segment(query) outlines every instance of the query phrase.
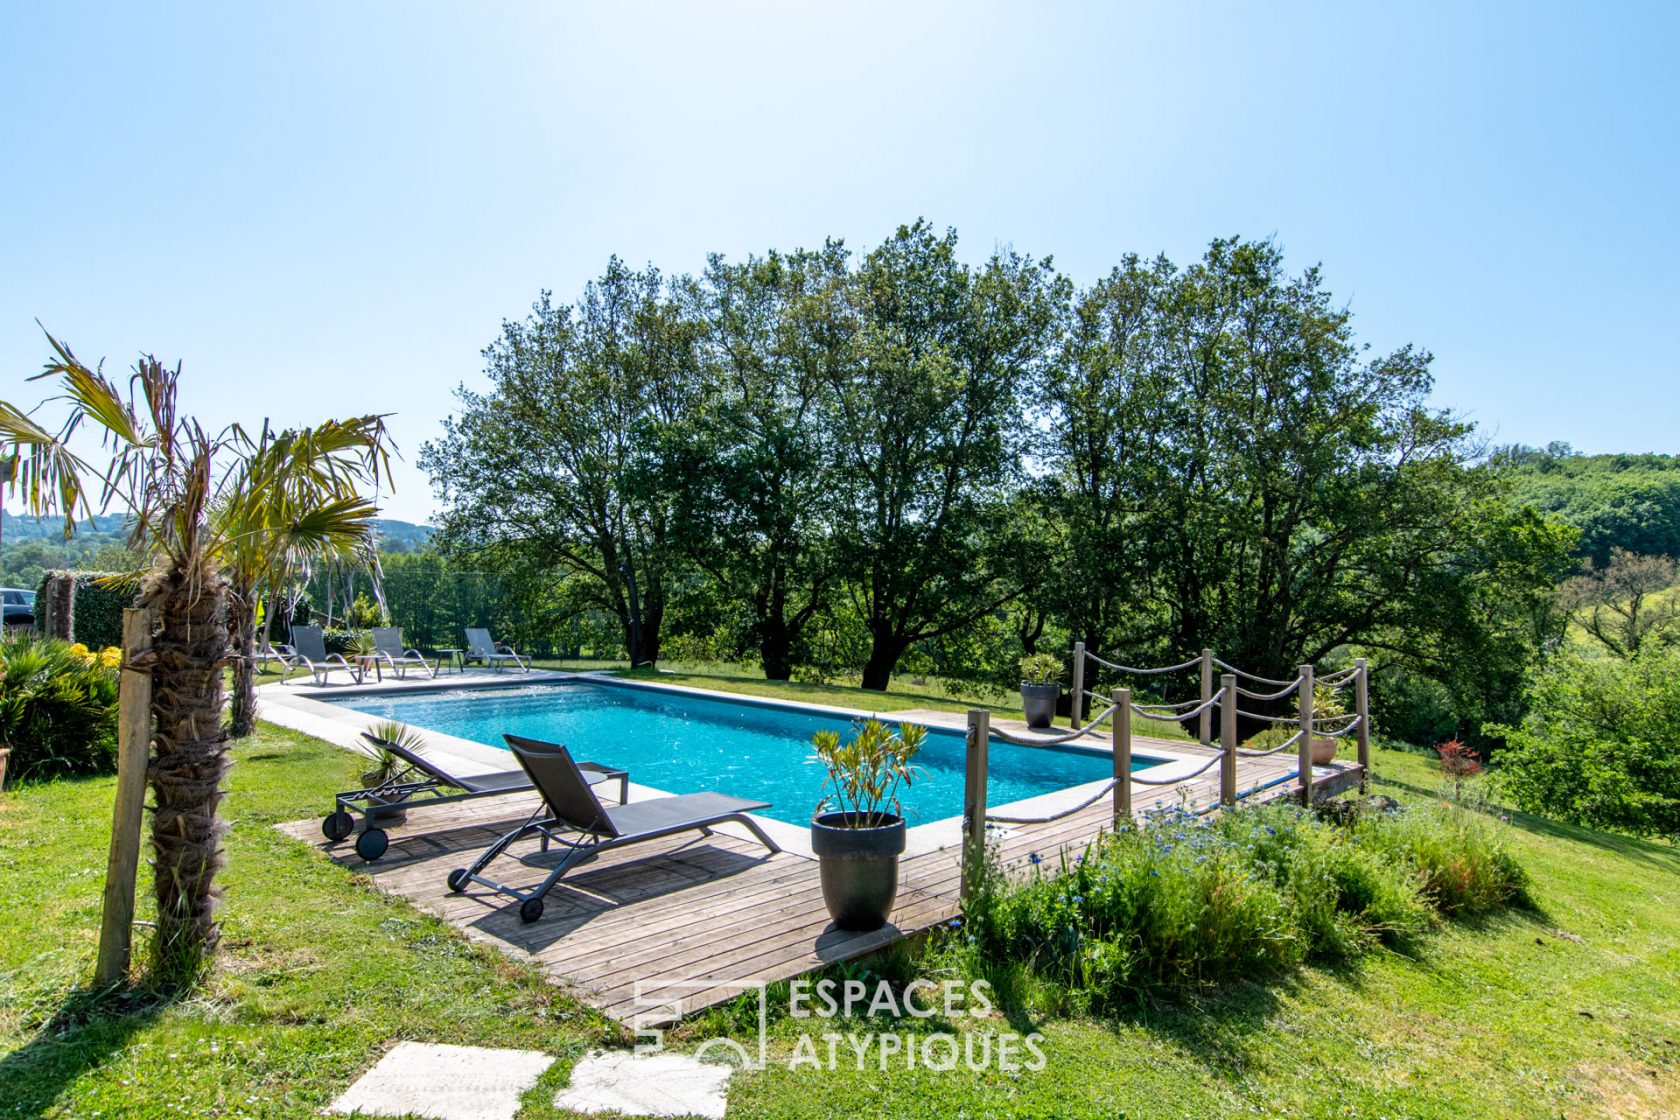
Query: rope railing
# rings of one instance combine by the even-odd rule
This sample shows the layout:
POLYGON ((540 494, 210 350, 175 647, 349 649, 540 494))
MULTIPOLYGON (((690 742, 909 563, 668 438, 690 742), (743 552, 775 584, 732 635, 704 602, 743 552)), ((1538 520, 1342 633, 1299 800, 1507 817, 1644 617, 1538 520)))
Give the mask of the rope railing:
POLYGON ((1243 748, 1237 748, 1237 756, 1242 757, 1255 758, 1266 757, 1297 745, 1301 741, 1302 733, 1298 731, 1283 743, 1275 747, 1263 750, 1243 748))
POLYGON ((1334 717, 1338 718, 1346 718, 1350 721, 1342 727, 1334 731, 1328 731, 1317 727, 1315 722, 1314 735, 1328 738, 1340 738, 1354 730, 1360 725, 1362 718, 1357 713, 1344 717, 1334 717))
POLYGON ((1154 668, 1136 668, 1124 666, 1106 660, 1092 653, 1086 652, 1085 657, 1090 660, 1118 672, 1136 675, 1154 675, 1180 671, 1199 664, 1201 659, 1198 657, 1177 665, 1154 668))
MULTIPOLYGON (((1071 691, 1074 728, 1052 735, 1026 737, 990 727, 990 713, 979 708, 970 712, 962 832, 962 898, 970 900, 983 874, 986 824, 1044 825, 1070 817, 1112 797, 1114 827, 1134 818, 1134 790, 1164 790, 1141 798, 1159 804, 1174 785, 1185 799, 1187 783, 1219 768, 1218 791, 1197 813, 1215 812, 1283 784, 1297 783, 1299 802, 1310 805, 1319 781, 1336 779, 1309 765, 1298 766, 1270 778, 1239 793, 1239 760, 1264 758, 1293 750, 1305 754, 1306 741, 1357 735, 1360 788, 1365 790, 1369 764, 1369 673, 1364 658, 1349 668, 1317 677, 1312 664, 1302 664, 1295 680, 1274 679, 1240 669, 1204 650, 1197 658, 1158 668, 1129 667, 1092 654, 1075 642, 1071 691), (989 813, 986 805, 988 744, 991 738, 1025 746, 1055 746, 1091 735, 1106 719, 1112 736, 1114 777, 1095 783, 1088 792, 1065 791, 1078 801, 1050 812, 1029 815, 989 813), (1085 687, 1093 664, 1122 675, 1159 676, 1199 668, 1199 697, 1191 701, 1134 702, 1129 685, 1104 695, 1085 687), (1149 765, 1133 774, 1134 717, 1179 723, 1192 732, 1206 754, 1167 765, 1149 765), (1238 741, 1240 720, 1297 728, 1278 744, 1266 749, 1243 748, 1238 741), (1243 700, 1282 701, 1299 692, 1299 715, 1264 715, 1242 708, 1243 700), (1319 687, 1332 690, 1351 689, 1352 695, 1332 706, 1313 703, 1319 687), (1087 721, 1088 704, 1101 710, 1087 721)), ((1184 691, 1174 686, 1161 692, 1182 695, 1184 691)), ((1189 799, 1200 806, 1206 793, 1189 799)))
POLYGON ((1290 695, 1298 690, 1302 678, 1298 677, 1274 693, 1268 693, 1255 692, 1238 685, 1237 691, 1240 696, 1263 701, 1279 699, 1290 695))
POLYGON ((1055 737, 1041 737, 1021 738, 996 727, 990 728, 990 734, 1011 743, 1029 746, 1054 745, 1073 741, 1086 735, 1095 729, 1116 710, 1115 705, 1111 704, 1108 708, 1096 716, 1085 726, 1055 737))
POLYGON ((1240 677, 1263 684, 1277 686, 1293 686, 1299 683, 1299 678, 1292 682, 1278 679, 1267 678, 1238 668, 1216 657, 1211 659, 1212 663, 1240 677))
POLYGON ((1072 815, 1089 807, 1111 793, 1119 779, 1109 779, 1103 786, 1089 797, 1076 805, 1047 815, 1024 817, 1006 816, 988 813, 986 820, 990 823, 1017 824, 1032 824, 1049 823, 1072 815))
POLYGON ((1157 786, 1175 784, 1198 776, 1224 761, 1225 752, 1222 750, 1197 769, 1188 773, 1176 774, 1170 777, 1158 779, 1143 778, 1135 774, 1129 776, 1131 781, 1136 784, 1151 786, 1157 786))
POLYGON ((1181 720, 1192 718, 1219 705, 1225 696, 1223 688, 1204 701, 1187 701, 1179 705, 1131 704, 1133 712, 1148 718, 1160 719, 1162 716, 1146 709, 1167 709, 1169 714, 1166 718, 1181 720), (1197 705, 1186 711, 1177 711, 1188 703, 1197 705))

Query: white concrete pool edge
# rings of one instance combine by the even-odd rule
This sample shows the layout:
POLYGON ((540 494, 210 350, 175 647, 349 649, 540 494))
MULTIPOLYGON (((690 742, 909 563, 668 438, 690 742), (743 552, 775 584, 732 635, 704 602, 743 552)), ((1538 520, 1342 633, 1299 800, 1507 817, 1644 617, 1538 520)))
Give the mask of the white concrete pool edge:
MULTIPOLYGON (((436 678, 418 678, 367 685, 274 682, 258 687, 259 718, 363 755, 371 754, 360 735, 383 719, 317 698, 343 699, 483 688, 511 688, 576 680, 844 719, 877 718, 900 722, 889 713, 753 696, 685 686, 626 680, 594 672, 577 673, 534 669, 528 673, 441 674, 436 678)), ((410 724, 421 739, 427 754, 449 769, 469 775, 510 769, 508 751, 410 724)), ((1019 817, 1050 817, 1086 802, 1108 783, 1103 779, 988 808, 990 812, 1019 817)), ((905 857, 959 846, 962 836, 960 815, 911 826, 907 831, 905 857)), ((788 853, 813 860, 809 828, 753 813, 772 839, 788 853)), ((1157 782, 1204 763, 1204 758, 1151 748, 1144 757, 1165 759, 1162 764, 1135 772, 1157 782)), ((631 782, 629 799, 633 801, 668 795, 672 792, 631 782)), ((950 722, 919 719, 932 713, 918 713, 918 720, 951 732, 965 730, 963 716, 950 712, 950 722)), ((1094 754, 1113 755, 1106 742, 1069 744, 1094 754)), ((750 832, 737 825, 724 825, 718 830, 750 841, 750 832)))

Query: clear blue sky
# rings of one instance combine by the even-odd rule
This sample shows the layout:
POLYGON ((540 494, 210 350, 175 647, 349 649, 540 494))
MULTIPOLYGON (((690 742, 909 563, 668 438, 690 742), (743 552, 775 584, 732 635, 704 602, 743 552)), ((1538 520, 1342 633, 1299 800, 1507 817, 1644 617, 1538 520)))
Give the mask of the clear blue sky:
POLYGON ((841 238, 863 247, 919 215, 958 229, 973 259, 1002 244, 1054 260, 1081 285, 1133 251, 1190 259, 1215 235, 1276 236, 1295 268, 1318 262, 1374 347, 1413 341, 1436 353, 1437 402, 1465 411, 1499 442, 1569 440, 1582 450, 1680 450, 1679 318, 1680 4, 1021 4, 602 3, 58 4, 5 0, 0 6, 0 396, 31 401, 46 347, 34 320, 119 371, 142 349, 185 364, 188 404, 210 419, 293 422, 388 409, 407 460, 389 514, 421 521, 433 502, 413 455, 453 405, 452 388, 481 380, 480 350, 546 286, 567 300, 615 254, 673 272, 697 270, 711 249, 732 256, 841 238))

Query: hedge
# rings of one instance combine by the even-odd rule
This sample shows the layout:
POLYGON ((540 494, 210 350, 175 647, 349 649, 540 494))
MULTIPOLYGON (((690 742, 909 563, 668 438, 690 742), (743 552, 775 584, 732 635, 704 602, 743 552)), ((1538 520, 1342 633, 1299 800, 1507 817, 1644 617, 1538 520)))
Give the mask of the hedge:
MULTIPOLYGON (((122 611, 133 604, 133 590, 102 586, 98 581, 118 573, 52 571, 45 574, 37 598, 42 603, 62 601, 54 596, 54 590, 62 591, 63 585, 59 580, 67 580, 70 586, 70 622, 67 637, 92 649, 99 649, 122 644, 122 611)), ((47 627, 41 624, 42 633, 47 633, 47 627)))

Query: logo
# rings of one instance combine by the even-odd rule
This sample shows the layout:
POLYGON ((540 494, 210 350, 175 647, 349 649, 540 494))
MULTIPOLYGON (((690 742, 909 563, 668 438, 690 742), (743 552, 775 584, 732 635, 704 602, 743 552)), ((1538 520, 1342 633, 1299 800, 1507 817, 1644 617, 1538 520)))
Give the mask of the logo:
MULTIPOLYGON (((1042 1034, 976 1028, 961 1032, 928 1029, 932 1021, 987 1020, 996 1008, 988 982, 914 980, 900 991, 885 981, 795 980, 788 988, 786 1019, 812 1027, 792 1034, 792 1051, 780 1060, 789 1069, 880 1071, 921 1068, 936 1072, 1041 1071, 1046 1065, 1042 1034), (911 1027, 903 1030, 840 1031, 838 1021, 855 1019, 872 1025, 884 1017, 911 1027)), ((664 1050, 665 1027, 680 1020, 687 1011, 685 997, 722 988, 757 994, 757 1049, 731 1038, 709 1039, 696 1049, 696 1058, 728 1052, 732 1065, 758 1071, 770 1065, 768 986, 762 981, 656 978, 638 981, 633 992, 637 1011, 631 1018, 639 1055, 664 1050)))

